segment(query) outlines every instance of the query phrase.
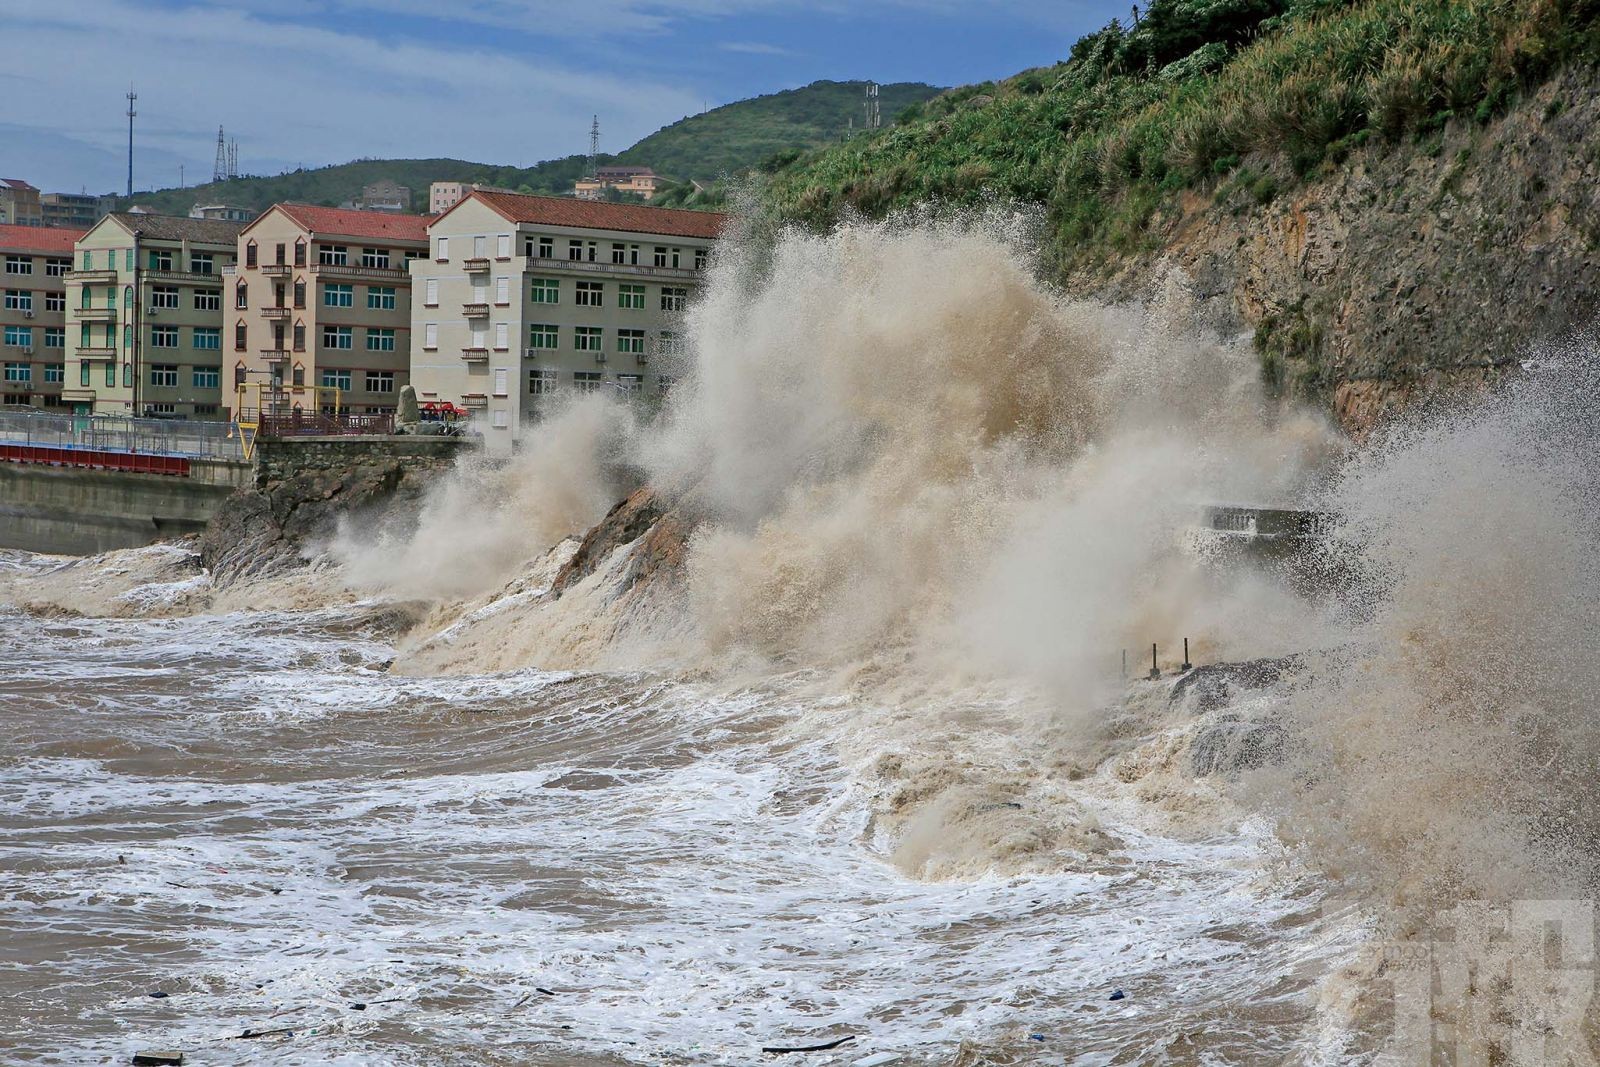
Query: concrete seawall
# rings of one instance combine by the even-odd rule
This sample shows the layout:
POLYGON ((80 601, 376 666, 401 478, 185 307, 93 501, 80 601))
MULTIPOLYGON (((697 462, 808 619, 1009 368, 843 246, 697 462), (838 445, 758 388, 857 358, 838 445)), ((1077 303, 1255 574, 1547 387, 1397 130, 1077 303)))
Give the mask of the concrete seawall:
POLYGON ((342 474, 380 466, 401 470, 431 470, 448 466, 465 442, 458 439, 402 437, 340 437, 260 441, 254 463, 204 459, 189 459, 187 476, 14 462, 0 463, 0 547, 66 554, 88 554, 143 545, 204 530, 239 490, 261 491, 297 479, 335 485, 342 474))

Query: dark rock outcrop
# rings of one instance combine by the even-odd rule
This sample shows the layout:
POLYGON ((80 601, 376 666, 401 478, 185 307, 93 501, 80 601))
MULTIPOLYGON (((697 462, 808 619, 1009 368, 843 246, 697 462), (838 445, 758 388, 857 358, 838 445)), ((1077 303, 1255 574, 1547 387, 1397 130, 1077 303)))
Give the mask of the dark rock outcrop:
POLYGON ((587 532, 575 553, 561 569, 552 583, 552 591, 557 596, 593 573, 619 547, 634 545, 617 590, 624 591, 640 583, 675 577, 683 563, 693 523, 686 518, 679 507, 667 504, 656 489, 646 486, 635 491, 612 508, 601 522, 587 532))
POLYGON ((1190 744, 1191 770, 1197 778, 1216 774, 1230 775, 1280 762, 1287 756, 1288 730, 1280 714, 1248 717, 1235 713, 1224 713, 1197 733, 1190 744))

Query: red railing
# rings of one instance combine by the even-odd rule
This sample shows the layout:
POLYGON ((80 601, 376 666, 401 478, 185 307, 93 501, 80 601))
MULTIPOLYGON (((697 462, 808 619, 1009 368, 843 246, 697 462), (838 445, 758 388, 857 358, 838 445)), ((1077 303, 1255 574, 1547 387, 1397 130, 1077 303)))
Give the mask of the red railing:
POLYGON ((0 461, 16 463, 34 464, 179 476, 186 477, 190 472, 189 457, 85 448, 0 443, 0 461))

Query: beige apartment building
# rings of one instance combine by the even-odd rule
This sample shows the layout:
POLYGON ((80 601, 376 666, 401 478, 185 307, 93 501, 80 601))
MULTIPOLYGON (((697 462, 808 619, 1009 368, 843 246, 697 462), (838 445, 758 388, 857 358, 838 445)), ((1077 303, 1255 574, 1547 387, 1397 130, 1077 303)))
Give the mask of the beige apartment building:
POLYGON ((410 261, 427 254, 426 218, 297 204, 276 204, 238 233, 236 266, 228 272, 229 394, 238 384, 257 385, 248 404, 291 411, 329 410, 336 400, 342 410, 356 414, 394 412, 399 391, 409 380, 412 316, 410 261))
POLYGON ((429 199, 429 214, 438 215, 452 207, 470 193, 475 191, 498 192, 513 192, 515 191, 477 183, 465 183, 457 181, 437 181, 430 184, 429 199))
POLYGON ((43 226, 44 222, 39 190, 27 182, 20 179, 0 178, 0 225, 43 226))
POLYGON ((63 400, 81 414, 225 418, 227 401, 223 395, 223 272, 233 264, 241 224, 126 211, 107 215, 76 242, 73 269, 66 275, 67 345, 63 400))
POLYGON ((478 414, 489 453, 505 455, 553 397, 564 390, 663 393, 672 385, 672 368, 662 366, 674 352, 684 310, 697 287, 725 218, 720 214, 506 193, 474 192, 427 226, 432 253, 414 263, 411 378, 421 402, 450 402, 478 414))
POLYGON ((621 193, 634 194, 647 201, 653 198, 658 191, 661 179, 648 167, 634 166, 597 167, 596 174, 576 180, 573 195, 582 199, 601 199, 606 189, 614 189, 621 193))
POLYGON ((64 227, 84 232, 115 208, 115 197, 65 193, 40 193, 39 198, 43 225, 64 227))
POLYGON ((74 243, 83 231, 32 226, 0 225, 0 348, 3 379, 0 383, 0 404, 51 407, 61 406, 66 360, 66 277, 73 264, 74 243))

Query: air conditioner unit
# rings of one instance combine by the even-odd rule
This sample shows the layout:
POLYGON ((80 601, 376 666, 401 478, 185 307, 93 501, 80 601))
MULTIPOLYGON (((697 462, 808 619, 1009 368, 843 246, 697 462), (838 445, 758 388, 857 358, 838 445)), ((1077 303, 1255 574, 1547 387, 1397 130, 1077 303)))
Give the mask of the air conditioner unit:
POLYGON ((22 354, 27 355, 33 354, 33 348, 30 344, 30 346, 23 346, 21 349, 22 354))
POLYGON ((153 317, 158 315, 160 309, 156 306, 152 306, 148 308, 148 314, 153 317))
POLYGON ((34 312, 31 310, 24 310, 24 319, 32 319, 34 316, 34 312))
POLYGON ((606 353, 602 351, 597 351, 595 354, 595 359, 596 363, 605 363, 607 359, 606 353))

